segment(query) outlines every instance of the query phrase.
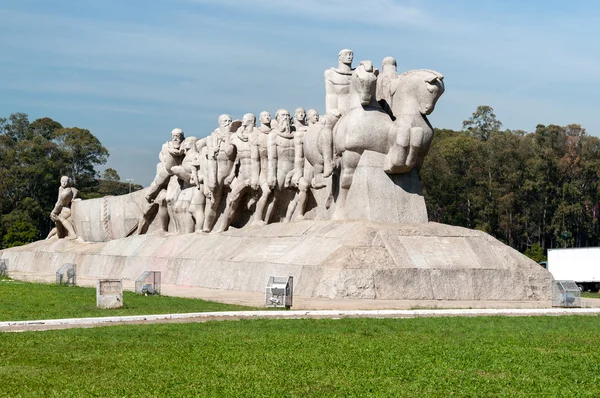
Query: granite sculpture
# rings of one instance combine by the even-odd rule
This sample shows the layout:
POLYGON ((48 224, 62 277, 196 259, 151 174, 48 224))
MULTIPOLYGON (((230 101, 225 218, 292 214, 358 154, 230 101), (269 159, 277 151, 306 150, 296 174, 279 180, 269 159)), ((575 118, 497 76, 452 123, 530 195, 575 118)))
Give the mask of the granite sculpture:
POLYGON ((308 297, 407 300, 549 300, 552 276, 531 260, 483 232, 429 222, 418 173, 433 139, 433 128, 426 117, 432 113, 445 88, 443 75, 430 69, 413 70, 398 74, 395 58, 385 57, 380 72, 371 61, 362 61, 353 69, 353 51, 346 49, 339 52, 337 66, 325 70, 325 113, 299 106, 292 117, 286 109, 277 110, 274 121, 268 111, 260 112, 258 127, 255 116, 248 112, 238 121, 225 114, 218 117, 218 127, 205 138, 185 137, 182 129, 174 129, 160 152, 155 179, 149 188, 126 195, 81 201, 67 179, 61 182, 58 203, 52 213, 60 237, 79 237, 77 243, 69 239, 49 240, 0 252, 0 257, 10 259, 11 269, 39 274, 64 263, 77 263, 82 277, 130 279, 151 268, 165 275, 164 283, 241 291, 262 291, 269 275, 294 275, 296 295, 308 297))
POLYGON ((71 207, 72 201, 79 200, 79 193, 77 189, 73 187, 71 178, 67 176, 61 176, 57 202, 50 214, 50 219, 57 225, 51 230, 46 239, 56 236, 59 238, 76 239, 77 235, 71 219, 71 207))

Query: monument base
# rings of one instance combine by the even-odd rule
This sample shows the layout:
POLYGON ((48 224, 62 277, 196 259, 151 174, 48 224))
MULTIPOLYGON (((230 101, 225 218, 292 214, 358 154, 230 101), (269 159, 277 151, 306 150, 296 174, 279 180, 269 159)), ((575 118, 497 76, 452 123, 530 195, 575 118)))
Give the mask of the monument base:
POLYGON ((263 292, 269 276, 294 276, 294 294, 307 297, 338 299, 342 298, 396 300, 465 300, 542 301, 551 299, 551 274, 531 260, 483 232, 435 223, 380 223, 360 221, 328 221, 308 220, 231 230, 223 233, 175 235, 139 235, 107 242, 85 243, 60 239, 36 242, 0 252, 0 257, 9 259, 9 272, 52 274, 64 263, 76 263, 81 277, 135 280, 143 271, 161 271, 162 283, 229 290, 263 292))

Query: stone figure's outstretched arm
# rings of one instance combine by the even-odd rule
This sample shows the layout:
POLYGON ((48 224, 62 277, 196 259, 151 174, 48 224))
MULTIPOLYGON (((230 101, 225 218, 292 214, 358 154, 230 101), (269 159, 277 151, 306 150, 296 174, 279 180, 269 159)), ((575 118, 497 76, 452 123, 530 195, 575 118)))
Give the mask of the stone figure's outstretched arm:
POLYGON ((267 174, 268 178, 267 181, 270 188, 274 188, 277 178, 277 163, 278 159, 277 150, 277 146, 276 142, 277 134, 276 132, 270 132, 268 138, 268 170, 267 174))

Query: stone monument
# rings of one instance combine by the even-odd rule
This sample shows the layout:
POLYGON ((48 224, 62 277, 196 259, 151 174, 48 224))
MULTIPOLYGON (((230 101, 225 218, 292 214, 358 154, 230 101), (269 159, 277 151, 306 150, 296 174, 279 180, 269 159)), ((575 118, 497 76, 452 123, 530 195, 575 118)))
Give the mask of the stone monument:
POLYGON ((174 129, 160 151, 156 177, 149 188, 127 195, 80 201, 68 180, 61 181, 59 200, 51 216, 62 230, 58 237, 80 237, 78 242, 63 239, 41 242, 2 251, 1 258, 10 259, 13 270, 42 273, 59 263, 78 263, 80 276, 134 280, 143 270, 152 269, 162 273, 164 283, 261 292, 269 275, 293 275, 295 295, 311 297, 410 300, 497 300, 542 301, 550 299, 552 277, 544 268, 483 232, 429 222, 418 175, 435 133, 428 119, 445 89, 443 74, 425 68, 397 73, 395 58, 385 57, 380 71, 367 59, 352 68, 353 51, 346 49, 339 52, 337 66, 325 70, 325 112, 297 107, 293 119, 288 111, 280 108, 272 121, 270 112, 260 112, 258 128, 254 114, 246 113, 239 121, 226 114, 218 116, 218 127, 205 138, 185 137, 182 129, 174 129))

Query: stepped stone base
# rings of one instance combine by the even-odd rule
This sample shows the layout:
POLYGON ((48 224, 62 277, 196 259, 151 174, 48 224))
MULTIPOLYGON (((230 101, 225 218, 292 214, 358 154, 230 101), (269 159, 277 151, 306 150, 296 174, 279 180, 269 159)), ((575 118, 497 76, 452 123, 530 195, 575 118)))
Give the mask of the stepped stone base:
POLYGON ((162 271, 162 283, 219 289, 262 292, 270 275, 294 275, 294 294, 305 297, 398 300, 471 300, 542 301, 551 299, 551 274, 530 259, 482 232, 435 223, 381 223, 361 221, 328 221, 309 220, 230 230, 223 233, 163 236, 159 235, 142 235, 105 242, 91 243, 63 240, 40 241, 0 252, 0 258, 9 258, 9 271, 52 274, 64 263, 77 263, 78 276, 135 280, 143 271, 162 271))

